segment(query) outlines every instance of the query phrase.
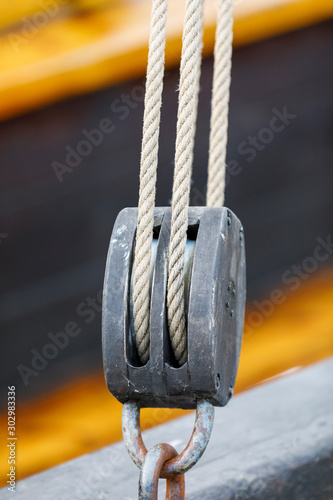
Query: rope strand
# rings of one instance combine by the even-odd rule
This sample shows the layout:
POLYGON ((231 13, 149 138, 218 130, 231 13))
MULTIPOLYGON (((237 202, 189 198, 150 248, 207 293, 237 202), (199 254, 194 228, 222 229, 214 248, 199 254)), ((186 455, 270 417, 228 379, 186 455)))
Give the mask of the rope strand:
POLYGON ((168 0, 153 0, 151 18, 151 25, 147 71, 144 115, 140 170, 140 185, 134 267, 133 294, 134 327, 136 335, 136 342, 138 353, 142 363, 146 363, 149 358, 150 339, 149 332, 150 300, 149 279, 153 230, 155 197, 156 189, 156 176, 158 157, 158 147, 164 71, 165 46, 168 0))
POLYGON ((179 101, 177 123, 177 128, 175 162, 175 168, 173 186, 171 231, 169 251, 168 282, 167 299, 169 330, 170 339, 174 353, 179 365, 183 365, 187 359, 187 337, 185 315, 184 292, 184 276, 185 250, 187 235, 189 197, 192 169, 193 151, 196 123, 202 48, 203 14, 203 0, 187 0, 184 25, 181 63, 180 68, 179 101))
POLYGON ((211 112, 210 137, 207 194, 207 206, 214 207, 223 206, 224 202, 226 159, 227 131, 228 125, 229 92, 231 76, 232 41, 233 37, 232 29, 233 27, 233 0, 219 0, 218 9, 218 14, 214 52, 214 70, 211 112))

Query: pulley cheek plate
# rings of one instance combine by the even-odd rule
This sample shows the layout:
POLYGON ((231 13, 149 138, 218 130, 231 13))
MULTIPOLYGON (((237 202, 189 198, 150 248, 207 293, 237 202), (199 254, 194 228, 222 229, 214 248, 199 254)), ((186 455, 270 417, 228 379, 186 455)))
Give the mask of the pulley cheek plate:
POLYGON ((125 208, 118 216, 112 233, 106 267, 103 300, 103 358, 106 383, 111 393, 121 402, 133 401, 144 407, 164 407, 190 409, 196 408, 196 399, 205 399, 216 406, 225 406, 232 395, 236 377, 241 346, 245 305, 245 246, 241 223, 228 208, 190 207, 188 214, 188 239, 196 239, 189 290, 187 323, 188 359, 184 366, 178 367, 172 351, 168 333, 166 301, 167 284, 168 251, 170 235, 171 208, 156 208, 154 216, 154 237, 158 237, 158 241, 151 293, 150 330, 150 358, 143 367, 137 355, 130 316, 131 284, 137 217, 137 208, 125 208))

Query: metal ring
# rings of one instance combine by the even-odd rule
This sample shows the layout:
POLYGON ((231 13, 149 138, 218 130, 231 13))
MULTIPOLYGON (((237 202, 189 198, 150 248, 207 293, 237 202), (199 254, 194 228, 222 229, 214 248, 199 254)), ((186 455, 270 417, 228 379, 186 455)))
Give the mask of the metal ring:
MULTIPOLYGON (((161 469, 161 477, 169 477, 173 474, 179 475, 183 474, 196 464, 204 452, 208 444, 212 432, 214 417, 214 407, 206 400, 199 400, 197 404, 194 428, 190 439, 185 449, 176 457, 166 462, 161 469)), ((124 443, 131 458, 136 465, 141 469, 147 453, 146 447, 143 441, 140 426, 140 407, 135 403, 128 402, 123 405, 122 416, 122 426, 124 443)))
MULTIPOLYGON (((171 445, 165 444, 159 444, 152 447, 146 455, 140 474, 139 485, 139 500, 157 500, 158 496, 158 483, 162 467, 166 460, 175 458, 177 454, 176 450, 171 445)), ((184 475, 172 475, 167 481, 166 500, 183 500, 185 497, 185 479, 184 475)))

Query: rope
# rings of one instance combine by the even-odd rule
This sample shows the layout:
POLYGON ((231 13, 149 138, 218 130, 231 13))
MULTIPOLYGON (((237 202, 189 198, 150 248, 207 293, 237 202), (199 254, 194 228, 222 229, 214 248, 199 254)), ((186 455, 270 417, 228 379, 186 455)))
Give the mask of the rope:
POLYGON ((167 15, 168 0, 153 0, 152 7, 146 86, 142 145, 140 167, 140 185, 134 267, 133 292, 133 302, 134 324, 138 353, 142 363, 146 363, 149 358, 150 339, 149 334, 150 298, 149 285, 149 279, 153 230, 157 164, 158 158, 158 144, 164 72, 164 61, 167 15))
MULTIPOLYGON (((181 367, 187 360, 187 334, 186 330, 184 280, 185 249, 187 236, 189 195, 190 191, 201 63, 204 0, 186 0, 180 75, 174 181, 173 185, 171 230, 169 254, 167 302, 170 339, 175 357, 181 367)), ((150 299, 149 280, 153 231, 161 102, 163 86, 165 41, 168 0, 153 0, 152 9, 147 74, 140 171, 140 186, 133 283, 134 325, 138 353, 142 363, 146 363, 149 358, 150 339, 149 334, 150 299)), ((232 27, 232 0, 219 0, 218 16, 214 54, 214 69, 208 175, 207 206, 223 206, 225 181, 225 163, 231 59, 232 27)))
POLYGON ((184 297, 184 276, 185 250, 187 235, 189 198, 191 179, 194 139, 195 133, 200 74, 202 41, 203 17, 203 0, 187 0, 183 36, 182 55, 180 69, 179 102, 178 111, 175 162, 175 168, 173 186, 171 231, 169 253, 167 304, 168 308, 169 333, 172 346, 176 359, 180 365, 184 364, 187 358, 187 340, 184 297))
POLYGON ((218 15, 214 53, 214 69, 211 114, 208 174, 207 197, 207 205, 212 207, 223 206, 224 202, 226 159, 227 130, 228 124, 228 112, 232 48, 233 6, 233 0, 219 0, 218 15))

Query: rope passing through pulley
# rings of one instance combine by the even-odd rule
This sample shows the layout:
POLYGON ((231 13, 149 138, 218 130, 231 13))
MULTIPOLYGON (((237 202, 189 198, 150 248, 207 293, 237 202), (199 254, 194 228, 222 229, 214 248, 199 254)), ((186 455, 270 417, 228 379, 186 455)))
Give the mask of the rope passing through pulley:
POLYGON ((232 44, 233 0, 218 0, 217 26, 214 53, 214 63, 208 168, 207 207, 189 207, 189 202, 200 77, 204 9, 204 0, 186 0, 181 60, 172 203, 171 207, 155 207, 156 178, 158 159, 159 130, 162 98, 168 0, 152 0, 152 7, 140 167, 140 187, 138 208, 128 208, 120 211, 113 229, 105 271, 102 324, 103 360, 106 383, 111 393, 123 404, 123 429, 124 441, 132 459, 140 467, 139 500, 157 499, 158 477, 167 478, 167 498, 180 499, 185 496, 184 473, 197 462, 207 446, 213 425, 214 406, 225 406, 233 394, 241 346, 245 305, 245 245, 242 225, 232 211, 224 207, 225 167, 232 44), (140 411, 141 407, 159 407, 196 409, 196 420, 191 440, 180 456, 167 444, 157 445, 147 452, 140 432, 140 411))
MULTIPOLYGON (((189 201, 200 76, 204 0, 186 0, 180 73, 175 162, 172 203, 172 219, 170 243, 168 288, 168 319, 170 338, 175 357, 180 365, 184 364, 187 354, 186 327, 184 304, 184 257, 187 235, 187 213, 189 201)), ((134 268, 133 294, 136 343, 141 362, 145 363, 149 357, 149 317, 150 295, 149 284, 154 206, 155 201, 159 130, 164 70, 164 57, 168 0, 153 0, 148 60, 140 173, 140 186, 134 268)), ((208 170, 207 206, 222 206, 224 201, 226 144, 227 140, 228 110, 232 46, 233 0, 219 0, 215 47, 214 52, 214 64, 210 142, 208 170)))

